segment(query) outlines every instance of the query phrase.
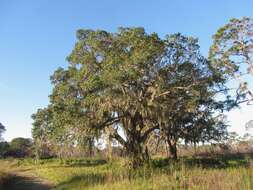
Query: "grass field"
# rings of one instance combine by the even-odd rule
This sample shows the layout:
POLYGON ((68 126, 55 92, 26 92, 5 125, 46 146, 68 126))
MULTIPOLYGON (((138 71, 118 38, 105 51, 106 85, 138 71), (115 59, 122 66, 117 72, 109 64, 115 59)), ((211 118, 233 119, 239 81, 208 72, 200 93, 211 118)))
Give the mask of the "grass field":
POLYGON ((148 189, 175 189, 206 190, 228 190, 226 189, 235 190, 249 190, 253 189, 253 176, 252 161, 249 156, 238 155, 231 157, 206 158, 200 159, 194 158, 187 158, 174 162, 164 159, 155 159, 148 165, 140 169, 134 171, 124 168, 124 159, 119 159, 108 162, 97 159, 73 159, 63 160, 57 159, 41 160, 36 162, 30 159, 20 160, 4 160, 0 161, 1 167, 8 166, 9 174, 13 171, 26 171, 26 175, 35 176, 51 185, 50 189, 63 190, 81 190, 85 189, 92 190, 113 189, 111 190, 148 189))

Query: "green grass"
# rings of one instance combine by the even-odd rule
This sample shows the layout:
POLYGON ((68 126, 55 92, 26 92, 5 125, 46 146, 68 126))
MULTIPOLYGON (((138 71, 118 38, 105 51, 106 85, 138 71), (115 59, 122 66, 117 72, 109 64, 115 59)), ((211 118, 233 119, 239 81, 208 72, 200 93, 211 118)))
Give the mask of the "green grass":
POLYGON ((32 173, 43 179, 47 180, 53 184, 55 190, 81 190, 85 189, 90 190, 103 190, 101 189, 112 190, 151 189, 174 189, 205 190, 217 190, 222 189, 241 190, 249 190, 253 189, 253 169, 251 169, 252 162, 249 157, 239 156, 232 157, 208 158, 197 159, 195 158, 188 158, 182 159, 176 162, 164 159, 155 159, 148 165, 140 169, 134 171, 124 167, 125 160, 120 159, 109 162, 97 159, 68 159, 64 160, 58 159, 41 160, 35 163, 34 161, 30 159, 9 161, 13 167, 26 168, 30 168, 32 173))

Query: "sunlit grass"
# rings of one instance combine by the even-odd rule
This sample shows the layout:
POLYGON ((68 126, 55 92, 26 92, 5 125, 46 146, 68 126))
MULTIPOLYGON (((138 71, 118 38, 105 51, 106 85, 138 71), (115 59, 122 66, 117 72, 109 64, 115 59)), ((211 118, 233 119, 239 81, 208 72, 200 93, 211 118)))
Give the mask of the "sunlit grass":
POLYGON ((234 190, 249 190, 253 189, 253 169, 251 169, 251 160, 248 158, 232 158, 200 159, 186 158, 177 162, 173 162, 165 159, 157 159, 153 161, 148 165, 140 169, 134 171, 124 167, 124 160, 122 159, 106 162, 102 160, 94 159, 66 159, 68 160, 55 159, 43 160, 36 162, 30 159, 15 161, 15 165, 19 167, 32 167, 32 172, 55 185, 55 190, 81 190, 85 189, 92 190, 100 190, 104 189, 113 190, 125 190, 138 189, 143 190, 150 189, 170 189, 209 190, 229 189, 234 190))

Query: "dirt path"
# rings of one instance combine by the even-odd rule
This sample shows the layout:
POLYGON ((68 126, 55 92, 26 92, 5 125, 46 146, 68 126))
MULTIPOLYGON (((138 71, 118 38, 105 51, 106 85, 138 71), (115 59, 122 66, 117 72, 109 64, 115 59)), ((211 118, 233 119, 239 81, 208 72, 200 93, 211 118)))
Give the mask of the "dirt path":
POLYGON ((44 183, 40 180, 38 180, 34 178, 21 176, 17 175, 13 175, 4 185, 2 190, 50 190, 51 188, 51 186, 45 183, 44 183))
POLYGON ((28 169, 22 169, 10 171, 8 173, 8 178, 3 185, 3 188, 0 190, 49 190, 53 188, 54 187, 47 182, 39 178, 32 174, 32 169, 26 168, 28 169))

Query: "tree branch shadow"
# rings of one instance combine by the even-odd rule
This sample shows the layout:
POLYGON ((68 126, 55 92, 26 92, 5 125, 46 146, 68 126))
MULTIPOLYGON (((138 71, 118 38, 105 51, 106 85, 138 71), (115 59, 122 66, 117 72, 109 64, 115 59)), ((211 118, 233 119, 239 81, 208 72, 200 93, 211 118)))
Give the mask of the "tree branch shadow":
POLYGON ((48 184, 46 184, 41 181, 36 179, 37 178, 23 176, 15 175, 9 175, 7 179, 3 182, 3 185, 2 190, 50 190, 52 187, 48 184))

